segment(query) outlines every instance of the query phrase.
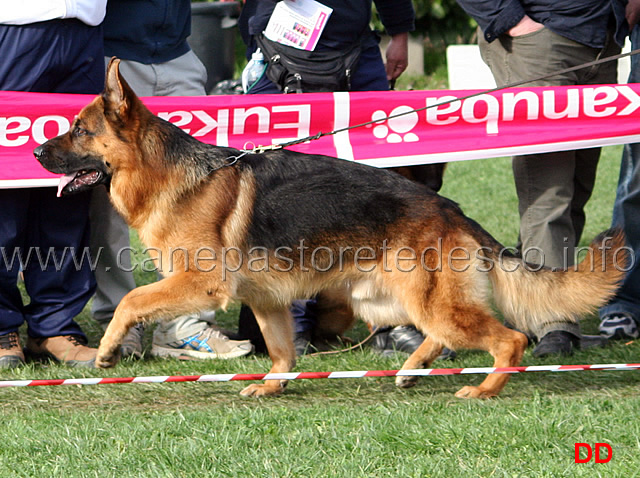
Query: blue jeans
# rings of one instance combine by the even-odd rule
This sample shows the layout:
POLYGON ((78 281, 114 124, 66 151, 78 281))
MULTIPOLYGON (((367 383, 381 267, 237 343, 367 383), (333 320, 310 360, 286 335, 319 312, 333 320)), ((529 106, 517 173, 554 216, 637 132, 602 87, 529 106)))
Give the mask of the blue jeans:
MULTIPOLYGON (((640 250, 640 143, 625 145, 622 158, 620 173, 613 213, 612 225, 623 229, 627 239, 627 245, 633 249, 633 266, 627 275, 622 286, 615 297, 605 306, 600 311, 600 316, 619 314, 630 315, 636 322, 640 324, 640 266, 638 262, 638 254, 640 250)), ((630 83, 640 83, 640 58, 635 54, 631 59, 631 72, 629 78, 630 83)), ((636 27, 631 34, 632 49, 640 48, 640 29, 636 27)))

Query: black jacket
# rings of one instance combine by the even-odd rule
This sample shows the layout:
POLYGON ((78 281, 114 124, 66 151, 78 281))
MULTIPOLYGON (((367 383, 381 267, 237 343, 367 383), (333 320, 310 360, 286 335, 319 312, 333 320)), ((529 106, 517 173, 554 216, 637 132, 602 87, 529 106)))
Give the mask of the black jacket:
POLYGON ((606 40, 608 27, 613 26, 616 30, 615 40, 621 46, 628 30, 624 15, 626 1, 620 0, 457 0, 461 7, 476 20, 487 41, 491 42, 514 26, 526 15, 557 34, 593 48, 602 48, 606 40))
MULTIPOLYGON (((320 3, 334 9, 323 32, 318 45, 318 49, 341 49, 354 43, 363 35, 370 35, 372 43, 375 40, 369 29, 369 23, 371 19, 372 0, 320 0, 320 3)), ((387 33, 391 35, 414 30, 415 14, 411 0, 373 0, 387 33)), ((240 22, 240 29, 246 43, 250 45, 250 37, 260 34, 265 28, 278 0, 247 0, 244 6, 240 22)))
POLYGON ((190 0, 108 0, 105 20, 103 24, 105 42, 104 47, 106 56, 116 56, 123 59, 136 61, 146 64, 168 62, 188 52, 190 48, 187 42, 191 27, 191 13, 190 0))

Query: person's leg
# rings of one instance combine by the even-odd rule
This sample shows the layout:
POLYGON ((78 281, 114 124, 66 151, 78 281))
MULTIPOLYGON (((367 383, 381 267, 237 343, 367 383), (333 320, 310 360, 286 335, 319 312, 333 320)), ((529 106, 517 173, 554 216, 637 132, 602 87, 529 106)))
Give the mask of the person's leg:
POLYGON ((92 257, 97 258, 97 266, 95 272, 97 287, 91 310, 93 318, 104 328, 108 325, 118 304, 127 293, 135 288, 136 284, 132 273, 129 234, 129 229, 124 220, 115 210, 111 204, 106 189, 101 187, 94 190, 90 206, 91 236, 90 241, 92 257))
POLYGON ((579 244, 586 220, 585 207, 593 191, 601 149, 599 148, 590 148, 575 151, 576 165, 574 177, 574 193, 571 204, 571 217, 576 246, 579 244))
MULTIPOLYGON (((623 152, 619 179, 613 211, 612 225, 623 229, 626 235, 627 243, 633 250, 634 261, 621 287, 615 297, 605 306, 600 311, 601 322, 600 327, 600 333, 608 337, 626 339, 639 337, 638 323, 640 325, 640 266, 638 262, 640 251, 640 224, 638 220, 640 208, 640 143, 625 145, 623 152)), ((640 83, 640 57, 634 54, 631 58, 631 68, 628 83, 640 83)), ((640 47, 640 29, 634 27, 630 35, 632 50, 640 47)))
MULTIPOLYGON (((530 261, 552 267, 565 267, 573 264, 573 252, 581 234, 584 223, 584 207, 592 191, 599 154, 599 150, 578 152, 564 152, 522 156, 513 159, 514 176, 519 202, 519 211, 521 220, 520 231, 523 252, 530 261)), ((479 43, 482 56, 492 72, 499 86, 536 77, 595 59, 602 53, 616 49, 609 44, 602 50, 593 49, 559 36, 545 28, 537 32, 514 38, 505 35, 490 43, 479 34, 479 43)), ((532 332, 540 341, 534 353, 539 356, 551 353, 571 353, 573 347, 579 345, 581 336, 577 325, 563 324, 560 317, 558 322, 532 332)), ((561 76, 556 76, 535 82, 530 86, 553 86, 579 84, 587 80, 587 72, 574 72, 561 76)), ((605 69, 588 73, 599 79, 609 78, 611 71, 605 69)), ((592 343, 585 340, 581 345, 586 346, 592 343)))
POLYGON ((89 27, 78 20, 53 20, 26 25, 0 25, 0 46, 3 52, 3 60, 0 64, 0 90, 8 90, 53 93, 73 93, 98 94, 104 86, 104 70, 101 59, 103 56, 102 27, 89 27))
POLYGON ((157 75, 156 96, 202 96, 206 95, 205 87, 207 79, 207 73, 205 67, 192 50, 185 54, 168 62, 154 65, 157 75))
POLYGON ((571 206, 574 193, 575 151, 520 156, 513 158, 512 165, 518 199, 520 218, 520 235, 522 243, 521 250, 524 259, 533 264, 541 264, 548 267, 565 268, 572 264, 575 241, 575 235, 571 218, 571 206))
POLYGON ((294 346, 297 357, 307 353, 312 342, 314 330, 317 325, 317 317, 314 312, 314 308, 316 304, 316 297, 308 300, 297 300, 293 302, 290 309, 294 322, 294 346))
POLYGON ((55 188, 38 188, 31 191, 26 245, 34 252, 24 271, 25 287, 31 299, 30 303, 24 308, 29 330, 29 336, 34 338, 51 337, 61 335, 76 335, 86 338, 83 332, 73 319, 80 313, 94 292, 95 284, 88 248, 89 233, 88 212, 90 192, 67 197, 57 198, 55 188))
POLYGON ((636 338, 640 336, 638 329, 640 322, 640 267, 639 263, 640 239, 640 221, 638 221, 640 208, 640 143, 625 145, 622 160, 620 174, 613 213, 612 226, 621 228, 625 233, 628 246, 632 248, 634 253, 632 266, 616 296, 605 306, 600 311, 601 322, 600 330, 603 335, 621 339, 636 338))
POLYGON ((74 319, 83 309, 93 294, 95 287, 88 247, 89 239, 88 212, 90 193, 83 193, 69 197, 57 198, 55 188, 41 188, 32 190, 26 245, 36 252, 24 271, 25 287, 31 299, 30 303, 24 308, 29 337, 24 351, 36 358, 51 358, 76 366, 93 366, 96 350, 86 347, 87 339, 80 327, 74 319))
POLYGON ((18 340, 17 331, 24 321, 22 299, 17 283, 22 261, 26 253, 23 246, 27 220, 27 207, 29 202, 30 190, 26 189, 0 189, 0 353, 0 368, 12 368, 24 364, 24 356, 18 340))
MULTIPOLYGON (((129 227, 121 216, 114 209, 109 199, 106 189, 101 187, 94 189, 90 206, 91 235, 90 242, 92 257, 97 258, 97 266, 95 272, 97 287, 92 303, 91 312, 93 319, 105 330, 113 316, 115 309, 125 295, 136 287, 131 265, 131 255, 129 235, 129 227)), ((144 330, 143 324, 139 325, 131 329, 123 341, 121 348, 121 357, 130 357, 141 358, 143 351, 142 343, 144 330)))
POLYGON ((374 44, 373 46, 363 48, 361 55, 356 67, 355 72, 351 81, 351 91, 384 91, 389 90, 389 82, 386 76, 386 72, 379 46, 374 44))
MULTIPOLYGON (((31 256, 31 263, 24 265, 25 287, 31 299, 29 305, 21 309, 29 326, 27 348, 74 365, 91 365, 96 351, 85 346, 86 338, 73 319, 82 309, 93 292, 94 282, 88 261, 82 262, 81 257, 88 239, 87 220, 87 206, 90 195, 80 195, 72 198, 56 199, 54 189, 44 188, 25 192, 24 201, 6 212, 23 214, 24 224, 23 239, 18 246, 40 253, 41 265, 38 257, 31 256)), ((0 26, 0 42, 4 59, 0 68, 0 89, 58 93, 98 93, 103 87, 104 71, 101 67, 102 49, 102 30, 98 27, 89 27, 78 20, 58 20, 22 26, 0 26)), ((9 202, 20 194, 12 189, 3 193, 3 202, 9 202)), ((15 290, 8 286, 8 295, 15 297, 15 290)), ((7 234, 13 225, 9 216, 7 234)), ((12 270, 6 277, 11 282, 12 270)))

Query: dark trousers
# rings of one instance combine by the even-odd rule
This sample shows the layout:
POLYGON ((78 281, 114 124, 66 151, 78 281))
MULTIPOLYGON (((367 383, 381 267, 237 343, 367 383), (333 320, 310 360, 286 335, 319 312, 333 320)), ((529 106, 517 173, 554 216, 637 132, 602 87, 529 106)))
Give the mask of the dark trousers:
MULTIPOLYGON (((0 304, 0 335, 15 331, 25 320, 28 324, 28 334, 34 338, 83 333, 73 319, 83 308, 93 294, 95 284, 89 261, 79 262, 83 252, 88 243, 88 208, 90 196, 86 194, 56 199, 55 188, 0 189, 0 304), (16 283, 21 267, 24 273, 25 285, 30 298, 28 305, 24 305, 16 283), (23 258, 22 267, 18 256, 23 258)), ((0 49, 2 56, 0 63, 0 90, 28 91, 34 92, 98 94, 104 85, 103 42, 101 28, 88 26, 77 20, 55 20, 20 26, 0 25, 0 49)))
MULTIPOLYGON (((515 157, 512 164, 519 203, 521 250, 529 262, 554 267, 566 267, 573 264, 574 250, 580 239, 585 220, 584 208, 593 190, 600 152, 599 148, 526 155, 515 157)), ((487 43, 483 35, 479 35, 480 51, 484 60, 490 68, 499 86, 535 77, 619 53, 620 49, 609 33, 607 44, 601 49, 592 48, 563 37, 544 28, 536 32, 514 38, 504 35, 491 43, 487 43)), ((531 83, 527 86, 556 86, 616 83, 616 62, 609 62, 601 65, 568 73, 531 83)), ((539 338, 554 330, 563 330, 579 336, 579 325, 555 322, 531 331, 539 338)))
POLYGON ((60 335, 82 335, 82 331, 72 318, 80 313, 94 292, 95 284, 88 257, 81 264, 83 252, 88 251, 89 228, 88 219, 89 193, 67 198, 56 198, 55 188, 35 188, 31 189, 0 189, 0 335, 17 330, 25 320, 28 324, 29 335, 33 337, 48 337, 60 335), (17 277, 22 267, 26 290, 31 299, 28 305, 24 305, 17 286, 17 277))

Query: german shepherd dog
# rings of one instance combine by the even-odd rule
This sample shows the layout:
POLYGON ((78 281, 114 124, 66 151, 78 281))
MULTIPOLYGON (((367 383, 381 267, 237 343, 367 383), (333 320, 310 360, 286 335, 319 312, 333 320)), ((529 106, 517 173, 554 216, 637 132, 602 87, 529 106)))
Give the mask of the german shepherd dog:
MULTIPOLYGON (((105 90, 79 113, 69 132, 40 145, 33 153, 48 171, 65 174, 58 191, 64 195, 106 184, 113 204, 149 248, 165 279, 133 290, 121 301, 100 343, 96 366, 111 367, 117 363, 121 341, 131 326, 143 321, 155 321, 201 310, 223 308, 233 301, 242 301, 253 309, 272 360, 271 373, 289 372, 295 365, 292 321, 289 310, 291 302, 330 289, 344 290, 356 315, 375 325, 413 324, 427 336, 423 344, 404 362, 403 369, 427 368, 444 347, 481 349, 493 355, 495 367, 518 366, 528 342, 523 333, 507 328, 495 318, 489 301, 492 294, 495 304, 519 331, 560 318, 571 322, 607 302, 624 276, 613 252, 625 246, 622 233, 613 231, 595 241, 578 267, 556 272, 546 268, 535 271, 520 259, 505 252, 505 248, 453 203, 399 174, 338 159, 283 150, 252 153, 202 143, 149 112, 119 73, 119 60, 113 58, 108 67, 105 90)), ((478 386, 466 386, 456 393, 457 397, 495 397, 509 380, 509 374, 491 374, 478 386)), ((241 393, 246 396, 278 395, 283 391, 287 381, 274 379, 248 386, 241 393)), ((418 377, 402 376, 395 381, 400 388, 414 385, 418 377)))

